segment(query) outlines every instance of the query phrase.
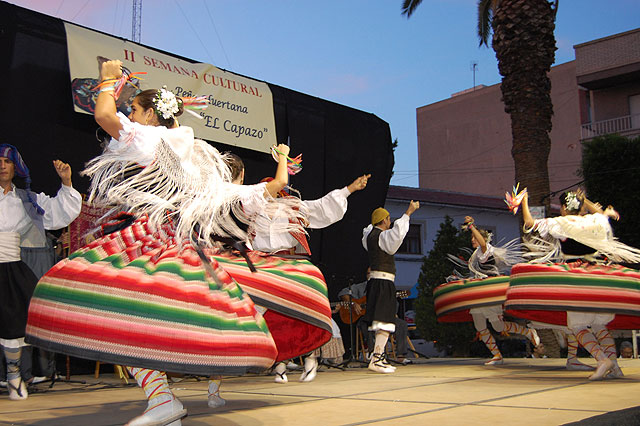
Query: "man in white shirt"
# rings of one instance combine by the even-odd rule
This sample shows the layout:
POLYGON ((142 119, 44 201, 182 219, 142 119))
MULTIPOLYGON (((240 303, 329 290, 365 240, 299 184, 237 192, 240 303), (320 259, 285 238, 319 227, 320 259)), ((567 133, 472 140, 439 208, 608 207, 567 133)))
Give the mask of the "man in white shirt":
POLYGON ((363 230, 362 243, 369 256, 369 264, 371 269, 370 278, 367 285, 367 310, 363 318, 369 324, 369 330, 376 332, 375 341, 372 357, 368 368, 373 371, 381 373, 393 373, 396 369, 385 361, 385 346, 390 334, 395 331, 396 303, 396 291, 394 283, 396 269, 394 257, 409 229, 409 218, 419 207, 419 202, 411 201, 404 215, 393 223, 392 228, 389 212, 383 208, 378 208, 372 213, 371 224, 363 230))
POLYGON ((61 188, 56 196, 52 198, 42 193, 36 194, 30 191, 30 178, 29 171, 16 148, 8 144, 0 144, 0 233, 0 343, 3 347, 7 365, 7 383, 10 400, 24 400, 28 396, 26 387, 20 376, 20 362, 21 348, 25 346, 24 337, 29 303, 38 279, 30 267, 21 260, 21 247, 43 247, 46 243, 45 230, 54 230, 67 226, 79 215, 82 201, 81 195, 72 187, 70 166, 58 160, 53 161, 53 165, 62 182, 61 188), (15 176, 24 178, 27 185, 27 190, 16 188, 13 182, 15 176))

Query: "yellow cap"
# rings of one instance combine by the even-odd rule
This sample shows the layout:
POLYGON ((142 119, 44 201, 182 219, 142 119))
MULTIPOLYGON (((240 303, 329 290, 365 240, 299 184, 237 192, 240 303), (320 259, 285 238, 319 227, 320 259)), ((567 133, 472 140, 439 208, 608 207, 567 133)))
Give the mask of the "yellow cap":
POLYGON ((371 224, 374 225, 380 222, 390 215, 388 211, 385 209, 381 207, 375 209, 372 214, 371 217, 371 224))

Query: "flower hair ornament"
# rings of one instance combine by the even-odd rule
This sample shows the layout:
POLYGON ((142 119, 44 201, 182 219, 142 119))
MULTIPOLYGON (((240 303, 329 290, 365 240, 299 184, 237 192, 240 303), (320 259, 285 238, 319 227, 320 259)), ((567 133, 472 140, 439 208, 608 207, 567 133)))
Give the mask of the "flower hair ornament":
POLYGON ((579 201, 575 192, 568 192, 565 199, 565 205, 568 210, 579 210, 580 206, 580 201, 579 201))
POLYGON ((492 240, 493 236, 493 233, 490 232, 485 230, 486 234, 485 241, 485 243, 489 244, 492 240))
POLYGON ((168 90, 166 86, 164 86, 158 90, 157 94, 153 101, 154 107, 156 114, 164 119, 175 118, 175 114, 179 112, 179 107, 182 102, 180 98, 176 97, 174 93, 168 90))

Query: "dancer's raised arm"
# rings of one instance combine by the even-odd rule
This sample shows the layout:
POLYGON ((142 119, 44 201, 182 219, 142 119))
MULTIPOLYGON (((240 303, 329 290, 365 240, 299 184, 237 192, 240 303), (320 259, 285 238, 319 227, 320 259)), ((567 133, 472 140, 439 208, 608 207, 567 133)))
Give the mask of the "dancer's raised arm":
POLYGON ((113 81, 113 85, 109 84, 104 84, 100 90, 96 102, 94 116, 97 123, 113 138, 118 139, 120 130, 123 128, 121 123, 116 114, 117 112, 114 94, 114 90, 115 82, 122 76, 122 62, 118 60, 103 62, 100 72, 100 79, 101 83, 109 81, 113 81))
POLYGON ((276 173, 273 180, 269 181, 266 185, 266 190, 271 196, 275 198, 277 196, 278 192, 282 190, 288 183, 287 156, 290 151, 290 147, 285 144, 280 144, 275 148, 278 152, 278 164, 277 168, 276 173))

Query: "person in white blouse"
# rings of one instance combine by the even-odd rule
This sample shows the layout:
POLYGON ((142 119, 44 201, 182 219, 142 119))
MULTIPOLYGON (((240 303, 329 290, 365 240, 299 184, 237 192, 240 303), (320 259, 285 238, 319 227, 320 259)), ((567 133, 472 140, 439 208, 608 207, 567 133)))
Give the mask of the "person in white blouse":
MULTIPOLYGON (((371 175, 366 174, 357 178, 350 184, 342 188, 333 190, 320 199, 314 200, 299 200, 280 190, 276 194, 272 194, 276 199, 272 200, 271 209, 266 210, 259 204, 255 204, 248 200, 243 200, 244 212, 252 218, 257 229, 248 244, 255 250, 267 253, 292 255, 294 254, 311 255, 306 237, 302 232, 283 230, 283 224, 290 220, 282 210, 289 200, 294 200, 301 211, 304 228, 319 229, 327 227, 343 218, 348 206, 347 198, 354 192, 364 189, 371 175)), ((315 379, 318 365, 317 358, 321 352, 317 349, 305 358, 304 369, 299 381, 309 382, 315 379)), ((227 162, 232 170, 232 181, 237 184, 244 184, 244 164, 240 158, 232 154, 228 154, 227 162)), ((276 374, 275 381, 279 383, 287 383, 286 366, 285 362, 278 362, 274 369, 276 374)), ((276 179, 266 178, 260 185, 268 185, 278 179, 278 172, 276 172, 276 179)))
POLYGON ((58 160, 53 161, 53 165, 62 182, 62 186, 55 197, 50 197, 43 193, 36 194, 29 189, 30 179, 29 171, 16 147, 9 144, 0 144, 0 223, 0 343, 3 348, 7 363, 7 384, 10 400, 25 400, 29 395, 20 374, 20 358, 22 347, 26 346, 24 339, 29 303, 38 279, 32 270, 21 260, 21 247, 43 247, 46 243, 45 230, 53 230, 63 228, 73 221, 80 213, 82 200, 81 196, 72 186, 70 165, 58 160), (27 184, 27 190, 17 188, 13 181, 15 176, 24 178, 27 184))
MULTIPOLYGON (((253 219, 254 223, 258 229, 250 242, 252 249, 268 253, 286 252, 288 254, 311 254, 305 236, 300 232, 289 232, 283 231, 283 224, 290 220, 282 211, 286 203, 272 203, 273 208, 265 211, 263 204, 253 203, 249 200, 243 200, 243 206, 245 213, 253 219)), ((350 185, 331 191, 320 199, 312 200, 300 200, 298 205, 303 214, 304 228, 319 229, 327 227, 341 220, 345 215, 348 205, 347 199, 349 195, 366 187, 370 174, 366 174, 356 178, 350 185)), ((260 185, 266 185, 265 190, 275 198, 290 198, 288 194, 281 191, 287 183, 286 174, 283 186, 280 181, 280 165, 274 178, 265 178, 260 185)), ((233 154, 227 154, 230 167, 232 171, 232 181, 237 184, 244 184, 244 165, 241 159, 233 154)), ((288 153, 289 146, 279 145, 277 149, 286 148, 288 153)))
POLYGON ((391 225, 389 212, 381 207, 373 211, 370 225, 363 229, 362 243, 368 254, 371 271, 366 293, 367 301, 367 310, 362 319, 369 324, 369 330, 375 332, 375 342, 372 357, 368 368, 373 371, 381 373, 393 373, 395 368, 386 362, 384 349, 390 334, 395 331, 396 301, 396 291, 394 283, 396 269, 394 255, 400 247, 409 229, 409 217, 420 207, 418 201, 411 201, 405 213, 391 225))
MULTIPOLYGON (((511 267, 520 256, 509 254, 509 250, 504 247, 494 247, 490 242, 491 236, 486 230, 478 229, 475 225, 473 217, 467 215, 463 226, 471 232, 471 242, 474 250, 468 262, 471 278, 480 279, 503 274, 508 276, 511 267)), ((531 341, 534 348, 540 344, 540 339, 535 329, 527 327, 512 321, 504 321, 502 304, 472 308, 470 311, 477 333, 478 338, 484 343, 493 356, 485 365, 499 365, 504 363, 503 358, 494 338, 487 326, 488 320, 494 329, 497 333, 507 332, 522 335, 531 341)))

